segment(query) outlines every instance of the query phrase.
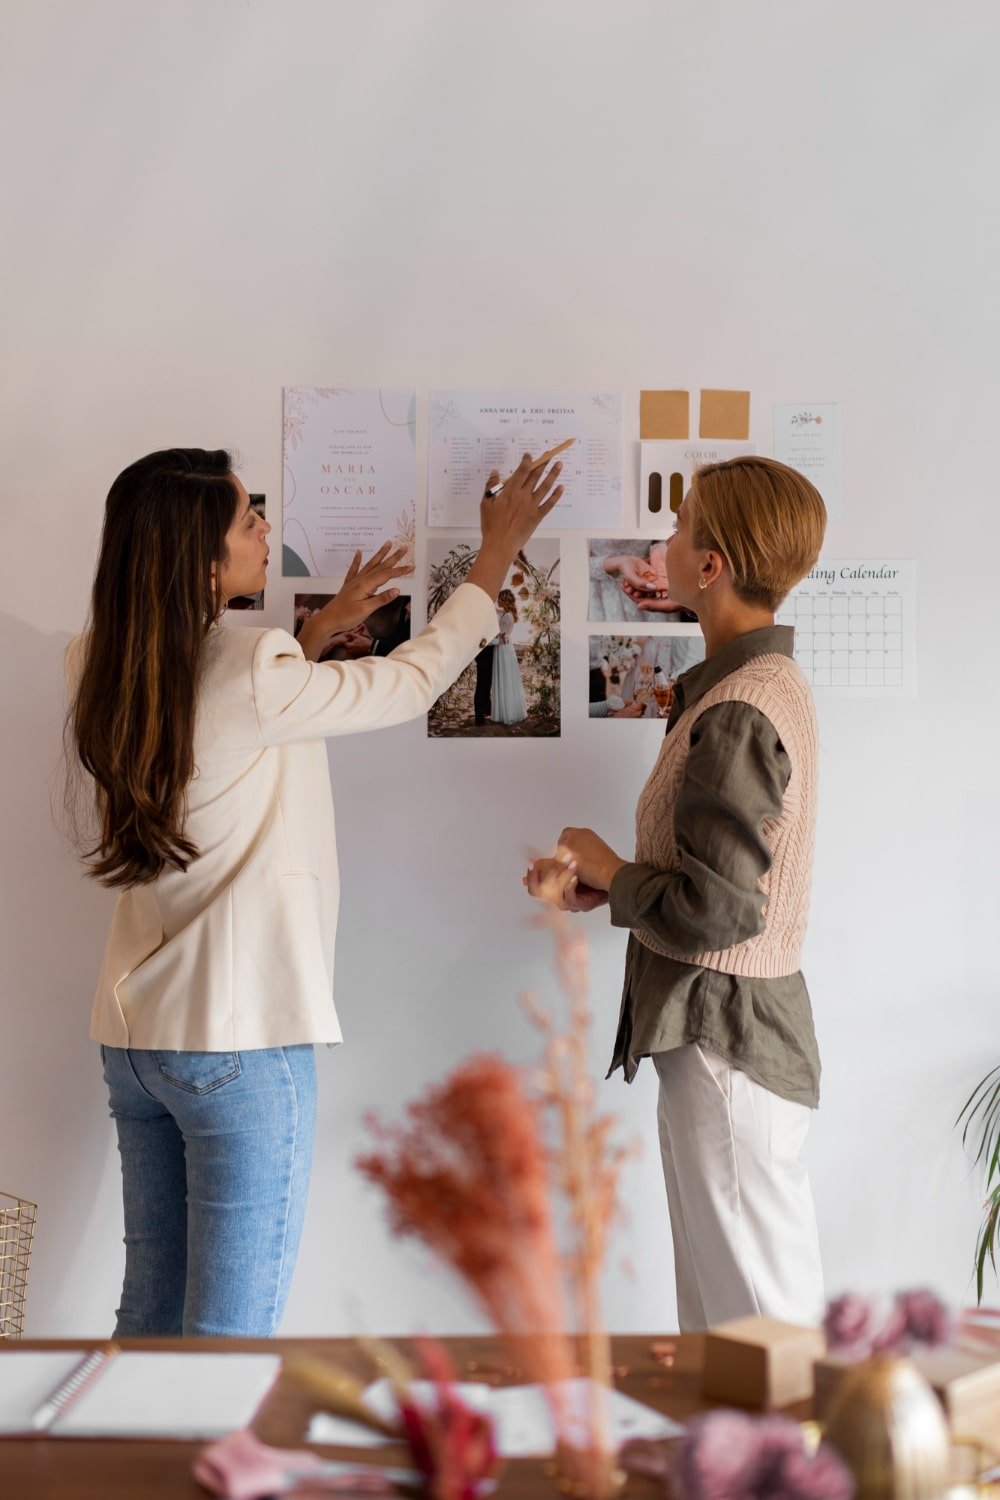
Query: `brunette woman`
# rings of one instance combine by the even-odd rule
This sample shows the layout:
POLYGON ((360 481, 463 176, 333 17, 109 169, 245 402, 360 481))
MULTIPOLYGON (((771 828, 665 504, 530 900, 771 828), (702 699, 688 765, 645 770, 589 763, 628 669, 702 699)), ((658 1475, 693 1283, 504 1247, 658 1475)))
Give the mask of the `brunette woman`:
POLYGON ((100 1043, 121 1153, 127 1264, 117 1335, 271 1335, 278 1326, 295 1262, 308 1185, 315 1113, 314 1043, 342 1040, 331 992, 339 884, 325 738, 389 726, 424 714, 496 630, 494 599, 515 556, 559 498, 558 465, 543 477, 527 458, 496 497, 482 502, 482 545, 468 577, 423 633, 385 658, 319 663, 331 636, 357 626, 399 591, 381 589, 405 571, 385 546, 363 567, 358 553, 338 596, 303 623, 297 640, 280 628, 219 628, 226 600, 262 588, 268 561, 268 525, 254 510, 225 450, 173 449, 148 455, 119 474, 108 496, 88 631, 69 647, 70 727, 97 814, 89 873, 119 892, 93 1010, 91 1035, 100 1043))

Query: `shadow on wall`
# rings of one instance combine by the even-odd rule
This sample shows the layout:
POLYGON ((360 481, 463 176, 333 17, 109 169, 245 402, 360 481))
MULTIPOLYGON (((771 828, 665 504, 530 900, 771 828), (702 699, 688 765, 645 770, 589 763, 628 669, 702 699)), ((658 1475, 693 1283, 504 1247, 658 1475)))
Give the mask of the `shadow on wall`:
MULTIPOLYGON (((65 704, 61 661, 69 636, 45 634, 8 615, 0 614, 0 690, 5 710, 0 805, 4 897, 0 909, 4 980, 0 1088, 0 1189, 38 1202, 39 1214, 28 1290, 26 1334, 72 1323, 74 1263, 88 1239, 89 1220, 101 1211, 98 1189, 114 1147, 97 1048, 88 1038, 90 1008, 113 898, 83 876, 63 830, 62 728, 65 704)), ((110 1322, 119 1267, 109 1251, 100 1274, 111 1275, 104 1323, 110 1322)), ((121 1223, 94 1226, 98 1236, 120 1247, 121 1223)))

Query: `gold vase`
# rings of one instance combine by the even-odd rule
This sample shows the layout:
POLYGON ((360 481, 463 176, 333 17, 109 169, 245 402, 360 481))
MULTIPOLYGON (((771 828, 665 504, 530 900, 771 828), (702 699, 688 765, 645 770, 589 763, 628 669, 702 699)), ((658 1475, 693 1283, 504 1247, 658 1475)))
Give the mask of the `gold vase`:
POLYGON ((856 1479, 858 1500, 939 1500, 946 1494, 949 1481, 949 1433, 942 1409, 927 1381, 909 1360, 893 1355, 876 1355, 846 1372, 831 1407, 824 1436, 827 1443, 839 1453, 856 1479))

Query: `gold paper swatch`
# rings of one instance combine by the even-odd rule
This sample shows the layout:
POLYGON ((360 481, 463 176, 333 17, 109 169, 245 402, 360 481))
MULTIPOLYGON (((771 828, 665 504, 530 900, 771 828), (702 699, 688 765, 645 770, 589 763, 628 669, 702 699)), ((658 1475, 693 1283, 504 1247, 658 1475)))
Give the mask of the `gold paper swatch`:
POLYGON ((700 412, 699 437, 747 441, 749 436, 750 391, 704 390, 700 394, 700 412))
POLYGON ((641 390, 640 395, 640 439, 657 439, 682 440, 687 438, 689 433, 689 394, 686 390, 672 391, 641 390))

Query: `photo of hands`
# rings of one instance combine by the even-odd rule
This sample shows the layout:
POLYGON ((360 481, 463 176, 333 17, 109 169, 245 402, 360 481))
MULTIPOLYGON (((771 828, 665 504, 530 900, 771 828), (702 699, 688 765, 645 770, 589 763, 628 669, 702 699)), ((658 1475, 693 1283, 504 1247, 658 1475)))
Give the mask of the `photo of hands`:
POLYGON ((620 539, 591 538, 588 542, 589 560, 589 591, 588 620, 621 623, 695 623, 697 616, 670 599, 667 566, 668 545, 665 539, 634 538, 620 539))
POLYGON ((590 718, 668 719, 674 700, 674 684, 679 675, 704 659, 704 641, 701 636, 684 634, 647 637, 617 636, 590 636, 590 658, 588 714, 590 718))
MULTIPOLYGON (((318 659, 322 661, 340 661, 375 655, 385 656, 410 638, 411 600, 409 596, 400 595, 378 608, 361 624, 333 635, 318 659)), ((294 595, 294 618, 293 633, 297 638, 304 623, 336 597, 336 593, 309 593, 294 595)))

